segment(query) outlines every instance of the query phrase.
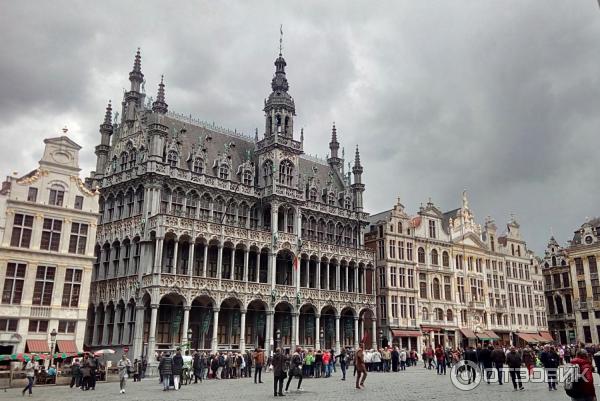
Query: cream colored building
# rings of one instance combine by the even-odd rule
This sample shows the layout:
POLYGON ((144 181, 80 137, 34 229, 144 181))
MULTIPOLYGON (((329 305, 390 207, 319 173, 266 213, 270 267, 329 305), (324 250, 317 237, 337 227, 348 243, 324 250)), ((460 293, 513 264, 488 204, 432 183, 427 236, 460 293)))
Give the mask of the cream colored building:
POLYGON ((491 341, 506 343, 529 341, 541 342, 548 339, 541 272, 536 260, 526 247, 520 236, 518 223, 513 219, 507 224, 506 234, 498 235, 494 220, 487 218, 483 227, 476 222, 464 192, 461 207, 444 213, 430 201, 411 218, 399 201, 392 210, 373 215, 371 219, 371 231, 365 235, 365 244, 376 252, 377 304, 381 341, 419 350, 427 344, 442 344, 448 346, 465 345, 469 343, 491 341))
POLYGON ((79 176, 79 151, 81 147, 65 136, 44 140, 45 149, 38 168, 23 176, 8 176, 0 191, 0 283, 2 287, 2 297, 0 301, 0 355, 21 352, 49 352, 51 345, 50 332, 56 331, 56 351, 65 352, 82 351, 86 325, 86 319, 98 214, 98 193, 86 188, 79 176))

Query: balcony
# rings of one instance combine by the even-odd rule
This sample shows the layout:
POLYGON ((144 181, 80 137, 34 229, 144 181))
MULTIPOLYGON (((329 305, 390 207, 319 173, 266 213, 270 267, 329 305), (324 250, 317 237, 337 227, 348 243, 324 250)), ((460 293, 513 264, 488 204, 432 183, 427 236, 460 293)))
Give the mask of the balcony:
POLYGON ((51 307, 37 306, 32 306, 30 312, 30 316, 36 318, 50 318, 51 311, 51 307))
POLYGON ((469 301, 469 308, 478 309, 485 309, 485 304, 484 302, 474 301, 469 301))

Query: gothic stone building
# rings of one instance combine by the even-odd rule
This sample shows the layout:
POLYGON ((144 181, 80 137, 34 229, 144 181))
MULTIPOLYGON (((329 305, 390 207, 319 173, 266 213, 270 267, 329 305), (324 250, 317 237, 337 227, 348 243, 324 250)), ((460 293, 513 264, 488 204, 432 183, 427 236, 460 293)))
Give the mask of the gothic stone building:
POLYGON ((189 341, 192 348, 208 351, 301 346, 311 348, 357 347, 359 340, 374 341, 375 308, 373 254, 363 246, 362 233, 369 217, 363 210, 363 171, 357 147, 352 171, 345 171, 335 126, 332 130, 329 156, 326 161, 304 155, 302 131, 298 141, 294 125, 295 103, 289 92, 283 55, 276 59, 271 93, 264 103, 265 125, 263 138, 252 138, 168 111, 162 78, 155 102, 145 99, 139 50, 129 77, 132 86, 124 96, 119 120, 109 105, 100 132, 100 145, 96 146, 97 166, 88 183, 101 191, 98 236, 89 311, 86 344, 90 347, 130 348, 131 356, 147 355, 151 361, 156 351, 170 349, 189 341))

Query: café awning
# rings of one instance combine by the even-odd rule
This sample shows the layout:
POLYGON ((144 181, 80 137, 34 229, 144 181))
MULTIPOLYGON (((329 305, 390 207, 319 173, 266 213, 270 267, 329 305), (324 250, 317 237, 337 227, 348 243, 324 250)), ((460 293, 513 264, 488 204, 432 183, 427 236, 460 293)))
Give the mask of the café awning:
POLYGON ((539 343, 539 338, 536 334, 530 333, 516 333, 518 337, 519 337, 524 341, 528 343, 539 343))
POLYGON ((417 337, 422 335, 423 334, 419 331, 411 330, 391 330, 393 337, 417 337))
POLYGON ((47 341, 43 340, 26 340, 26 352, 29 353, 50 353, 50 349, 47 341))
POLYGON ((499 336, 494 333, 493 331, 487 330, 482 331, 482 332, 477 334, 477 336, 480 340, 485 341, 495 341, 499 339, 499 336))
POLYGON ((57 352, 66 353, 78 353, 77 345, 76 345, 75 341, 71 340, 57 340, 56 344, 57 346, 57 352))
POLYGON ((551 334, 547 331, 540 331, 538 335, 543 341, 544 342, 554 342, 554 340, 551 334))
POLYGON ((475 334, 471 329, 467 328, 461 328, 459 329, 463 336, 469 339, 475 339, 477 338, 475 334))

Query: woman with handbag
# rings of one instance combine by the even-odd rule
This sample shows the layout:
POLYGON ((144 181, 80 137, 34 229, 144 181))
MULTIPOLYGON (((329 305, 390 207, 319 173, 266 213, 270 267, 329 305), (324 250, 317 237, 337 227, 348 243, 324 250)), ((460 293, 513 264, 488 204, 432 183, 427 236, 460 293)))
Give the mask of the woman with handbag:
POLYGON ((123 354, 117 365, 120 382, 120 394, 125 394, 125 389, 126 381, 129 375, 131 367, 131 361, 128 359, 126 354, 123 354))
POLYGON ((302 357, 300 356, 301 348, 297 347, 291 359, 290 365, 290 369, 288 373, 288 380, 286 386, 285 392, 287 393, 289 389, 290 381, 291 383, 293 377, 297 377, 298 379, 297 391, 303 391, 301 384, 303 379, 302 372, 302 357))

